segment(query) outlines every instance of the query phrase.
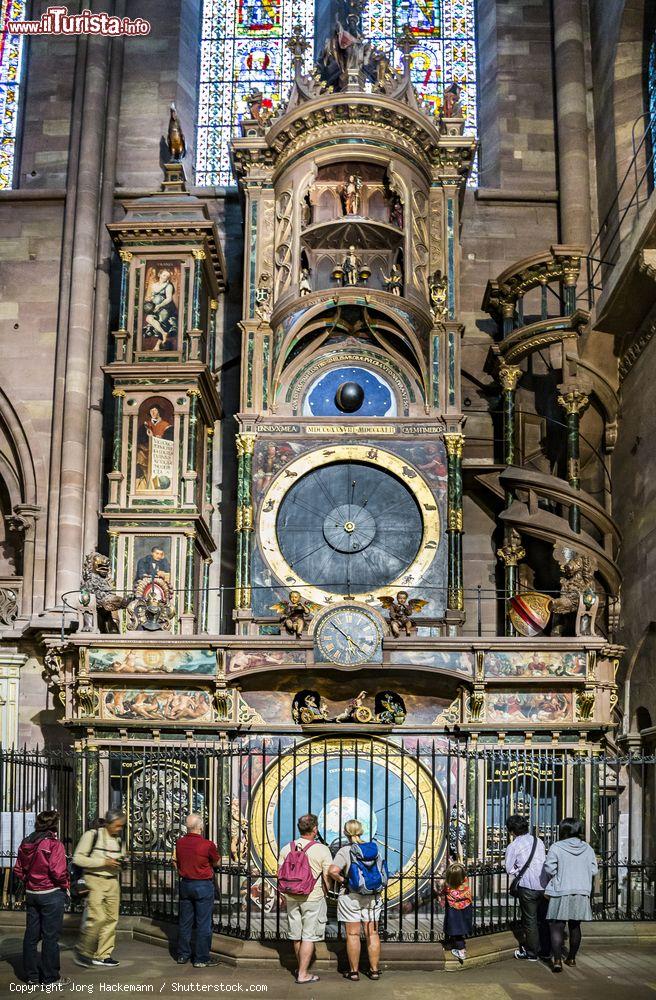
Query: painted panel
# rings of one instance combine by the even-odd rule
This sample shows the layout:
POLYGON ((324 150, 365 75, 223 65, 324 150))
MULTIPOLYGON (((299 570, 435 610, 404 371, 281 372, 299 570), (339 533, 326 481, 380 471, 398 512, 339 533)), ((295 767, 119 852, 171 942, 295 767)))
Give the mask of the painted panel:
POLYGON ((586 654, 582 652, 573 652, 541 651, 508 653, 495 651, 485 654, 485 678, 504 677, 540 677, 545 676, 584 677, 586 672, 586 654))
POLYGON ((257 669, 268 666, 276 667, 291 666, 305 666, 306 660, 306 650, 293 650, 260 650, 256 651, 240 650, 228 652, 226 658, 226 674, 234 674, 249 670, 257 669))
MULTIPOLYGON (((409 650, 392 650, 389 655, 389 663, 394 664, 411 664, 451 671, 473 677, 474 669, 474 656, 470 653, 455 651, 447 651, 441 652, 429 650, 409 650)), ((421 623, 418 617, 416 622, 421 623)))
POLYGON ((178 722, 187 720, 199 722, 212 721, 214 716, 210 692, 189 689, 185 690, 171 689, 143 689, 137 690, 111 689, 100 691, 101 719, 178 722))
POLYGON ((513 724, 522 723, 548 723, 567 722, 572 720, 573 701, 571 692, 527 692, 508 691, 504 692, 488 692, 488 700, 486 718, 487 723, 493 722, 513 724))
POLYGON ((216 671, 216 651, 201 649, 123 648, 109 649, 105 648, 90 648, 88 654, 90 673, 107 672, 133 674, 193 674, 214 675, 216 671))

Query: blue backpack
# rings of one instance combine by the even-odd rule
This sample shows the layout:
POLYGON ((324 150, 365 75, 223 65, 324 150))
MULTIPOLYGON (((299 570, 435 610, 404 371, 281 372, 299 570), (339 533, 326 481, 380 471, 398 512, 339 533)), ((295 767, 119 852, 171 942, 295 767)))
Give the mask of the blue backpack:
POLYGON ((357 844, 352 844, 350 849, 351 861, 347 875, 346 882, 347 891, 367 895, 374 895, 380 892, 387 886, 389 877, 386 861, 380 857, 377 844, 373 841, 357 844))

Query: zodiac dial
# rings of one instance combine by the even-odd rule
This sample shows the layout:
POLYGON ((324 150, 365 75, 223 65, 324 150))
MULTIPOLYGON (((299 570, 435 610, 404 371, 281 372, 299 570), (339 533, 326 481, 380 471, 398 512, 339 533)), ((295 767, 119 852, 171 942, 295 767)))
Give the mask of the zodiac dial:
POLYGON ((318 651, 322 659, 339 664, 352 665, 374 661, 379 658, 382 636, 382 629, 376 618, 365 610, 355 607, 343 607, 327 612, 318 623, 315 632, 315 639, 318 651))

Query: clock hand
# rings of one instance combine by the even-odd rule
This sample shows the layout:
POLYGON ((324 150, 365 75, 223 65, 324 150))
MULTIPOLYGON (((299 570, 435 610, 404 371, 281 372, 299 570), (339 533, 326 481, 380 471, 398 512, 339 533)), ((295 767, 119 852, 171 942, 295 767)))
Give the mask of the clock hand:
POLYGON ((349 644, 354 646, 362 653, 366 656, 368 655, 366 650, 353 640, 351 636, 347 633, 342 630, 334 621, 333 623, 334 628, 344 636, 349 644))

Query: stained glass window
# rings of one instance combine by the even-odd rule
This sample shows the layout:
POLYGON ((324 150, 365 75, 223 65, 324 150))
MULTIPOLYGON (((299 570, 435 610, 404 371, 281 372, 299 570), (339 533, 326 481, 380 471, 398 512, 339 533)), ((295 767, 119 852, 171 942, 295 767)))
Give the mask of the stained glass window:
POLYGON ((419 95, 438 112, 441 106, 445 87, 455 81, 461 88, 460 99, 463 103, 466 120, 466 132, 475 133, 477 124, 477 93, 476 82, 477 70, 475 28, 475 0, 368 0, 363 17, 363 33, 376 47, 393 52, 394 64, 400 68, 401 56, 398 44, 405 25, 409 25, 416 42, 412 55, 411 68, 413 82, 419 95))
POLYGON ((22 36, 10 33, 9 22, 24 20, 26 0, 0 0, 0 190, 12 188, 19 101, 22 49, 22 36))
POLYGON ((310 64, 313 47, 314 0, 205 0, 203 9, 196 179, 198 185, 221 185, 234 183, 231 172, 228 147, 231 136, 238 132, 239 123, 246 112, 245 96, 254 89, 259 89, 274 109, 288 97, 292 81, 292 57, 285 43, 292 33, 294 25, 300 22, 310 45, 307 58, 310 64))
MULTIPOLYGON (((313 48, 314 0, 204 0, 203 16, 196 181, 201 185, 232 184, 228 145, 246 111, 245 97, 254 88, 259 89, 274 108, 287 98, 291 85, 291 55, 284 44, 299 20, 311 45, 306 56, 309 65, 313 48)), ((476 132, 477 108, 476 85, 475 0, 366 0, 362 17, 362 33, 379 48, 392 53, 395 66, 401 66, 400 38, 405 25, 409 24, 417 42, 412 57, 413 82, 423 100, 438 112, 442 103, 444 87, 455 81, 460 85, 468 132, 476 132)))

